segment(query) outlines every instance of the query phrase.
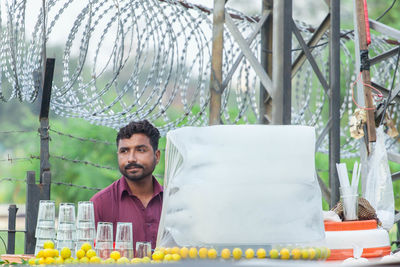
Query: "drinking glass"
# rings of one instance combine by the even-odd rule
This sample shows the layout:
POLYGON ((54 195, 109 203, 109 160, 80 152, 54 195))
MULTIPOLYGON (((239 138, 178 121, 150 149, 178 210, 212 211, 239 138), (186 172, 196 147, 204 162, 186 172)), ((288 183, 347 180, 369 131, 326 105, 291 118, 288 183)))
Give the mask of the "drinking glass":
POLYGON ((132 223, 128 222, 118 222, 117 225, 116 240, 115 245, 115 249, 120 252, 121 256, 122 257, 126 257, 129 259, 133 258, 133 244, 132 227, 132 223))
POLYGON ((97 228, 96 243, 95 249, 97 254, 97 256, 101 257, 103 259, 108 259, 113 248, 113 224, 110 222, 98 222, 97 228))
POLYGON ((93 223, 93 227, 95 226, 94 209, 93 202, 89 201, 80 201, 79 203, 78 201, 78 206, 77 223, 83 222, 87 223, 88 222, 93 223))
POLYGON ((349 187, 341 187, 339 188, 340 192, 340 198, 342 203, 344 220, 348 221, 349 220, 358 220, 358 194, 357 189, 359 188, 349 187))
POLYGON ((96 237, 94 210, 93 202, 89 201, 82 201, 78 203, 78 210, 76 226, 77 226, 77 246, 78 250, 84 243, 90 243, 94 248, 94 241, 96 237))
POLYGON ((136 242, 136 257, 139 258, 147 257, 151 258, 151 242, 136 242))
POLYGON ((76 235, 75 212, 75 205, 72 203, 60 203, 59 210, 57 234, 57 241, 56 243, 57 249, 62 249, 60 248, 66 247, 70 248, 71 252, 74 254, 76 247, 76 235))
POLYGON ((56 238, 55 221, 55 202, 51 200, 40 200, 39 205, 37 221, 35 236, 36 240, 35 253, 36 254, 43 249, 44 242, 49 240, 54 242, 56 238))

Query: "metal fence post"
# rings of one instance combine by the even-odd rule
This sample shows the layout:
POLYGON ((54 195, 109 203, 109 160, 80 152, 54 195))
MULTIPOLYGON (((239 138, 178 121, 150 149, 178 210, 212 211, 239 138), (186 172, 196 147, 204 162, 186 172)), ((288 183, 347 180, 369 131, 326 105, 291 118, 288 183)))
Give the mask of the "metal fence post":
POLYGON ((9 205, 9 210, 8 208, 9 213, 8 224, 8 237, 7 254, 15 254, 15 245, 16 225, 16 214, 18 210, 18 209, 15 204, 11 204, 13 205, 9 205))
POLYGON ((36 184, 35 179, 35 171, 27 171, 27 185, 26 208, 26 214, 25 229, 26 229, 25 236, 25 254, 33 254, 34 252, 36 243, 35 234, 39 204, 40 200, 50 200, 50 192, 51 174, 48 170, 43 173, 43 183, 39 184, 36 184))

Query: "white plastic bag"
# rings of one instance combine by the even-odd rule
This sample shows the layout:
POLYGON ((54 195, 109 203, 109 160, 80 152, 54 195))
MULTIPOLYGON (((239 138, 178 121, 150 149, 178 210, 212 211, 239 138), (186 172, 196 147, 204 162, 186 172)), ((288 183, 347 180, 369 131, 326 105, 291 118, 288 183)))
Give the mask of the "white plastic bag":
POLYGON ((366 175, 362 178, 363 192, 363 197, 368 200, 371 205, 376 211, 378 217, 382 224, 383 228, 389 231, 392 227, 394 222, 394 198, 391 174, 388 162, 387 153, 385 145, 386 135, 383 130, 383 126, 376 129, 376 141, 371 150, 371 154, 363 165, 366 175))
POLYGON ((289 243, 302 243, 323 241, 325 236, 323 223, 321 193, 315 174, 315 131, 313 127, 299 126, 231 125, 205 127, 185 127, 167 133, 166 163, 164 200, 157 241, 157 246, 202 246, 257 245, 289 243))

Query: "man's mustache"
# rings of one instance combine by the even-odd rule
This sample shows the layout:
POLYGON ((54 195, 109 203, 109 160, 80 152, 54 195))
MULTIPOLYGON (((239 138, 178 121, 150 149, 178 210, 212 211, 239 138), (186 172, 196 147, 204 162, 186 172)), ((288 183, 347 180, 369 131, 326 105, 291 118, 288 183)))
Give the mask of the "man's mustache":
POLYGON ((131 168, 144 168, 142 165, 134 163, 130 163, 126 165, 125 166, 124 168, 126 169, 131 168))

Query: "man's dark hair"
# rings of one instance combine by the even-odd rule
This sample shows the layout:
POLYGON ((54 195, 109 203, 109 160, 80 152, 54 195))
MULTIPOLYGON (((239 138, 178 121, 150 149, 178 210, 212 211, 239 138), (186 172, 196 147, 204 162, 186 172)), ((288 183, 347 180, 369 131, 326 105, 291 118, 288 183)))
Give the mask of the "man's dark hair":
POLYGON ((152 125, 151 123, 146 120, 141 120, 143 121, 133 121, 124 127, 120 129, 117 135, 116 142, 118 148, 119 140, 124 139, 129 139, 134 134, 141 133, 146 135, 150 139, 150 143, 153 148, 154 152, 158 149, 158 144, 160 136, 160 134, 157 128, 152 125))

